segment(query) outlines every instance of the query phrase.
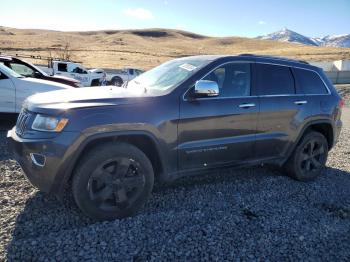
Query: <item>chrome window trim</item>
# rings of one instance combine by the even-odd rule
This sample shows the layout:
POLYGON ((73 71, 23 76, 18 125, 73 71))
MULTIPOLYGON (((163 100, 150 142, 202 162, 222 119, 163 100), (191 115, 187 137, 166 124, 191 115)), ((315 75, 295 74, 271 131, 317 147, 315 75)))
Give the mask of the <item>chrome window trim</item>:
MULTIPOLYGON (((301 96, 326 96, 331 95, 331 92, 328 86, 321 76, 318 72, 312 69, 305 68, 296 66, 292 66, 276 63, 265 62, 257 61, 229 61, 231 62, 226 62, 219 65, 210 71, 200 79, 196 81, 201 80, 214 71, 220 67, 228 64, 237 63, 264 64, 282 66, 292 68, 298 68, 298 69, 310 71, 316 73, 323 83, 326 88, 328 92, 327 94, 287 94, 265 95, 244 96, 226 97, 219 97, 221 96, 215 97, 197 98, 194 100, 205 100, 212 99, 210 100, 217 99, 222 99, 243 98, 248 98, 269 97, 284 97, 288 96, 292 97, 301 96)), ((192 87, 191 85, 190 89, 189 87, 182 96, 182 100, 185 101, 190 101, 184 97, 186 96, 186 95, 192 87)))

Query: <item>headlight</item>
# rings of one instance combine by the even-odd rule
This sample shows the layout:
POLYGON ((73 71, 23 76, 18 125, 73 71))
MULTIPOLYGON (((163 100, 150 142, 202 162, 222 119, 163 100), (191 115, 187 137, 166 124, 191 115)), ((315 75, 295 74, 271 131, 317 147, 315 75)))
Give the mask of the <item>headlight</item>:
POLYGON ((68 122, 68 119, 64 118, 47 116, 38 114, 35 118, 32 125, 32 129, 40 131, 59 132, 61 132, 68 122))

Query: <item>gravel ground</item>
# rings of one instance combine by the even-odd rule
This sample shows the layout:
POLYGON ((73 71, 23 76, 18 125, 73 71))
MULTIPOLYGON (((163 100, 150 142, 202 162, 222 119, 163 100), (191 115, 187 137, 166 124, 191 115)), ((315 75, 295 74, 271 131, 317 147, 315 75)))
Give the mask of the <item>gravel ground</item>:
POLYGON ((336 85, 336 87, 338 91, 346 102, 347 106, 350 106, 350 84, 345 84, 341 85, 336 85))
POLYGON ((278 261, 285 260, 350 261, 350 129, 344 127, 340 141, 330 154, 327 168, 324 175, 314 182, 302 183, 291 180, 272 168, 259 168, 227 170, 201 176, 182 179, 171 186, 155 188, 152 198, 140 214, 135 217, 111 222, 95 223, 81 215, 77 209, 70 210, 65 208, 54 198, 39 192, 26 181, 20 168, 8 153, 5 138, 5 132, 0 132, 0 261, 47 260, 143 260, 265 260, 278 261))

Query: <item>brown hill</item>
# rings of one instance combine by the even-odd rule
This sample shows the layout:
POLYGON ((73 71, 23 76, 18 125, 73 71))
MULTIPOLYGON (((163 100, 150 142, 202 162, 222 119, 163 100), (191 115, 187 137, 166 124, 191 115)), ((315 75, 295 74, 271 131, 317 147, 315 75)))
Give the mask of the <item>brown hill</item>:
POLYGON ((59 56, 68 44, 72 59, 79 60, 89 67, 118 68, 129 66, 148 69, 169 59, 183 56, 203 54, 228 54, 251 53, 283 56, 311 61, 350 59, 350 48, 338 48, 316 47, 239 37, 209 37, 179 30, 163 29, 128 30, 111 30, 76 32, 64 32, 48 30, 30 29, 19 29, 0 27, 0 52, 47 56, 59 56))

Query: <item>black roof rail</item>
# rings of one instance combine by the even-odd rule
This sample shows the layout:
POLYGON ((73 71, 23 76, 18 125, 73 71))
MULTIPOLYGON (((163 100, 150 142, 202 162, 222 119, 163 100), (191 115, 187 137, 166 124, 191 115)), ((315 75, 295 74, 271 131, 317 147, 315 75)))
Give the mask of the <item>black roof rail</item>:
POLYGON ((244 54, 239 54, 239 56, 245 56, 261 58, 268 58, 277 60, 286 61, 297 62, 305 64, 310 64, 307 61, 303 60, 293 59, 285 57, 274 56, 268 55, 259 55, 247 53, 242 53, 244 54))

